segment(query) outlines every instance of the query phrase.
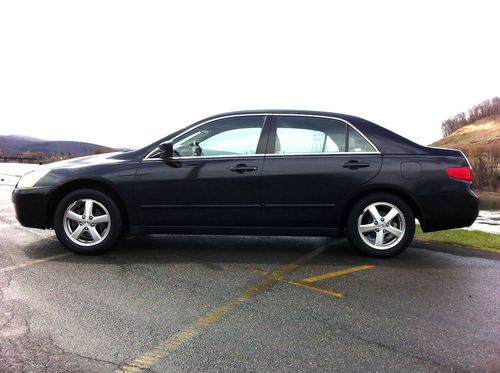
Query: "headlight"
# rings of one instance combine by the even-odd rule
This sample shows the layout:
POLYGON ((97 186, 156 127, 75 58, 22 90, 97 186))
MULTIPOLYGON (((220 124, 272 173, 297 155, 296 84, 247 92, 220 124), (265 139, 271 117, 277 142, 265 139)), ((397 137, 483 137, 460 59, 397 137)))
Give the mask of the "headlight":
POLYGON ((29 188, 34 187, 36 183, 50 171, 50 169, 45 169, 43 170, 39 170, 30 172, 21 177, 17 185, 18 188, 29 188))

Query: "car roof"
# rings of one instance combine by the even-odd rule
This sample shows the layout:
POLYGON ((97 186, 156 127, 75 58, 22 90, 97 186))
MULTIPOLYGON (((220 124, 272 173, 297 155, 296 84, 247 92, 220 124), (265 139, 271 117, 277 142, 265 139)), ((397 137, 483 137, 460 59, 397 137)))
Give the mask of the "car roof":
MULTIPOLYGON (((409 154, 420 155, 432 153, 438 153, 430 148, 415 143, 408 139, 385 128, 367 120, 356 116, 333 112, 308 110, 286 109, 255 109, 251 110, 243 110, 220 113, 203 119, 173 133, 164 138, 132 153, 142 154, 149 151, 153 147, 158 146, 161 142, 166 141, 185 131, 202 123, 208 121, 223 117, 239 115, 273 115, 286 114, 319 116, 323 116, 335 118, 346 121, 368 138, 378 149, 382 154, 409 154)), ((444 155, 445 151, 441 148, 438 152, 444 155)), ((453 151, 449 151, 450 155, 452 155, 453 151)))
POLYGON ((334 117, 345 120, 362 119, 354 116, 345 114, 332 112, 322 111, 305 110, 283 109, 261 109, 259 110, 255 109, 253 110, 243 110, 226 112, 217 114, 202 120, 204 121, 215 118, 226 116, 256 114, 287 114, 306 115, 325 116, 334 117))

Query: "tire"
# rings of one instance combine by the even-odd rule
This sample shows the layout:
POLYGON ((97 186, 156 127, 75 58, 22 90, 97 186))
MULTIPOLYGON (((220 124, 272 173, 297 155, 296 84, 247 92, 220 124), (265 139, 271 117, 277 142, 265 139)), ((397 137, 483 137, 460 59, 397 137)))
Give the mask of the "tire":
POLYGON ((395 256, 401 253, 409 246, 413 239, 415 231, 415 217, 413 212, 406 202, 402 199, 394 195, 387 193, 376 193, 361 198, 354 205, 349 213, 347 221, 347 236, 351 244, 363 254, 372 257, 386 258, 395 256))
POLYGON ((120 211, 114 200, 104 193, 100 191, 91 189, 81 189, 72 192, 67 195, 60 201, 55 210, 54 219, 54 228, 58 239, 65 247, 77 254, 99 254, 112 247, 119 240, 122 230, 122 219, 120 211), (90 216, 85 216, 85 212, 90 212, 90 216))

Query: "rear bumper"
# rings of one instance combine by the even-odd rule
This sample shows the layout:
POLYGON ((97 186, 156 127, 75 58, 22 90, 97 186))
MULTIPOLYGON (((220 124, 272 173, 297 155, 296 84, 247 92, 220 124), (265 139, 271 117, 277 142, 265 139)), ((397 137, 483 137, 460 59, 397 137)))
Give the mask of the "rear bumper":
POLYGON ((52 187, 34 187, 32 188, 21 189, 15 188, 12 194, 12 201, 14 204, 16 217, 20 224, 26 227, 39 228, 43 229, 51 227, 48 214, 48 210, 50 195, 52 191, 52 187))
POLYGON ((467 190, 455 191, 449 191, 445 193, 440 193, 426 199, 425 203, 420 206, 424 205, 423 218, 420 222, 423 231, 428 232, 449 229, 465 227, 472 225, 478 216, 479 208, 479 198, 467 185, 467 190))

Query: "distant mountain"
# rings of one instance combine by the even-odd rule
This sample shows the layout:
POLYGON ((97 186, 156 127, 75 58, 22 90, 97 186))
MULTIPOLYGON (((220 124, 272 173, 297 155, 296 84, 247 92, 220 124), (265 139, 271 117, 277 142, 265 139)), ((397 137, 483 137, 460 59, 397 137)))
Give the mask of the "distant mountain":
POLYGON ((114 149, 107 147, 91 143, 74 141, 49 141, 25 136, 13 135, 7 136, 0 136, 0 151, 12 153, 15 152, 30 152, 53 153, 89 154, 99 150, 99 152, 110 152, 114 149))
MULTIPOLYGON (((37 142, 41 142, 45 140, 41 140, 41 139, 28 136, 16 135, 11 135, 7 136, 3 136, 6 137, 13 141, 20 141, 37 142)), ((0 137, 2 137, 1 135, 0 137)))

